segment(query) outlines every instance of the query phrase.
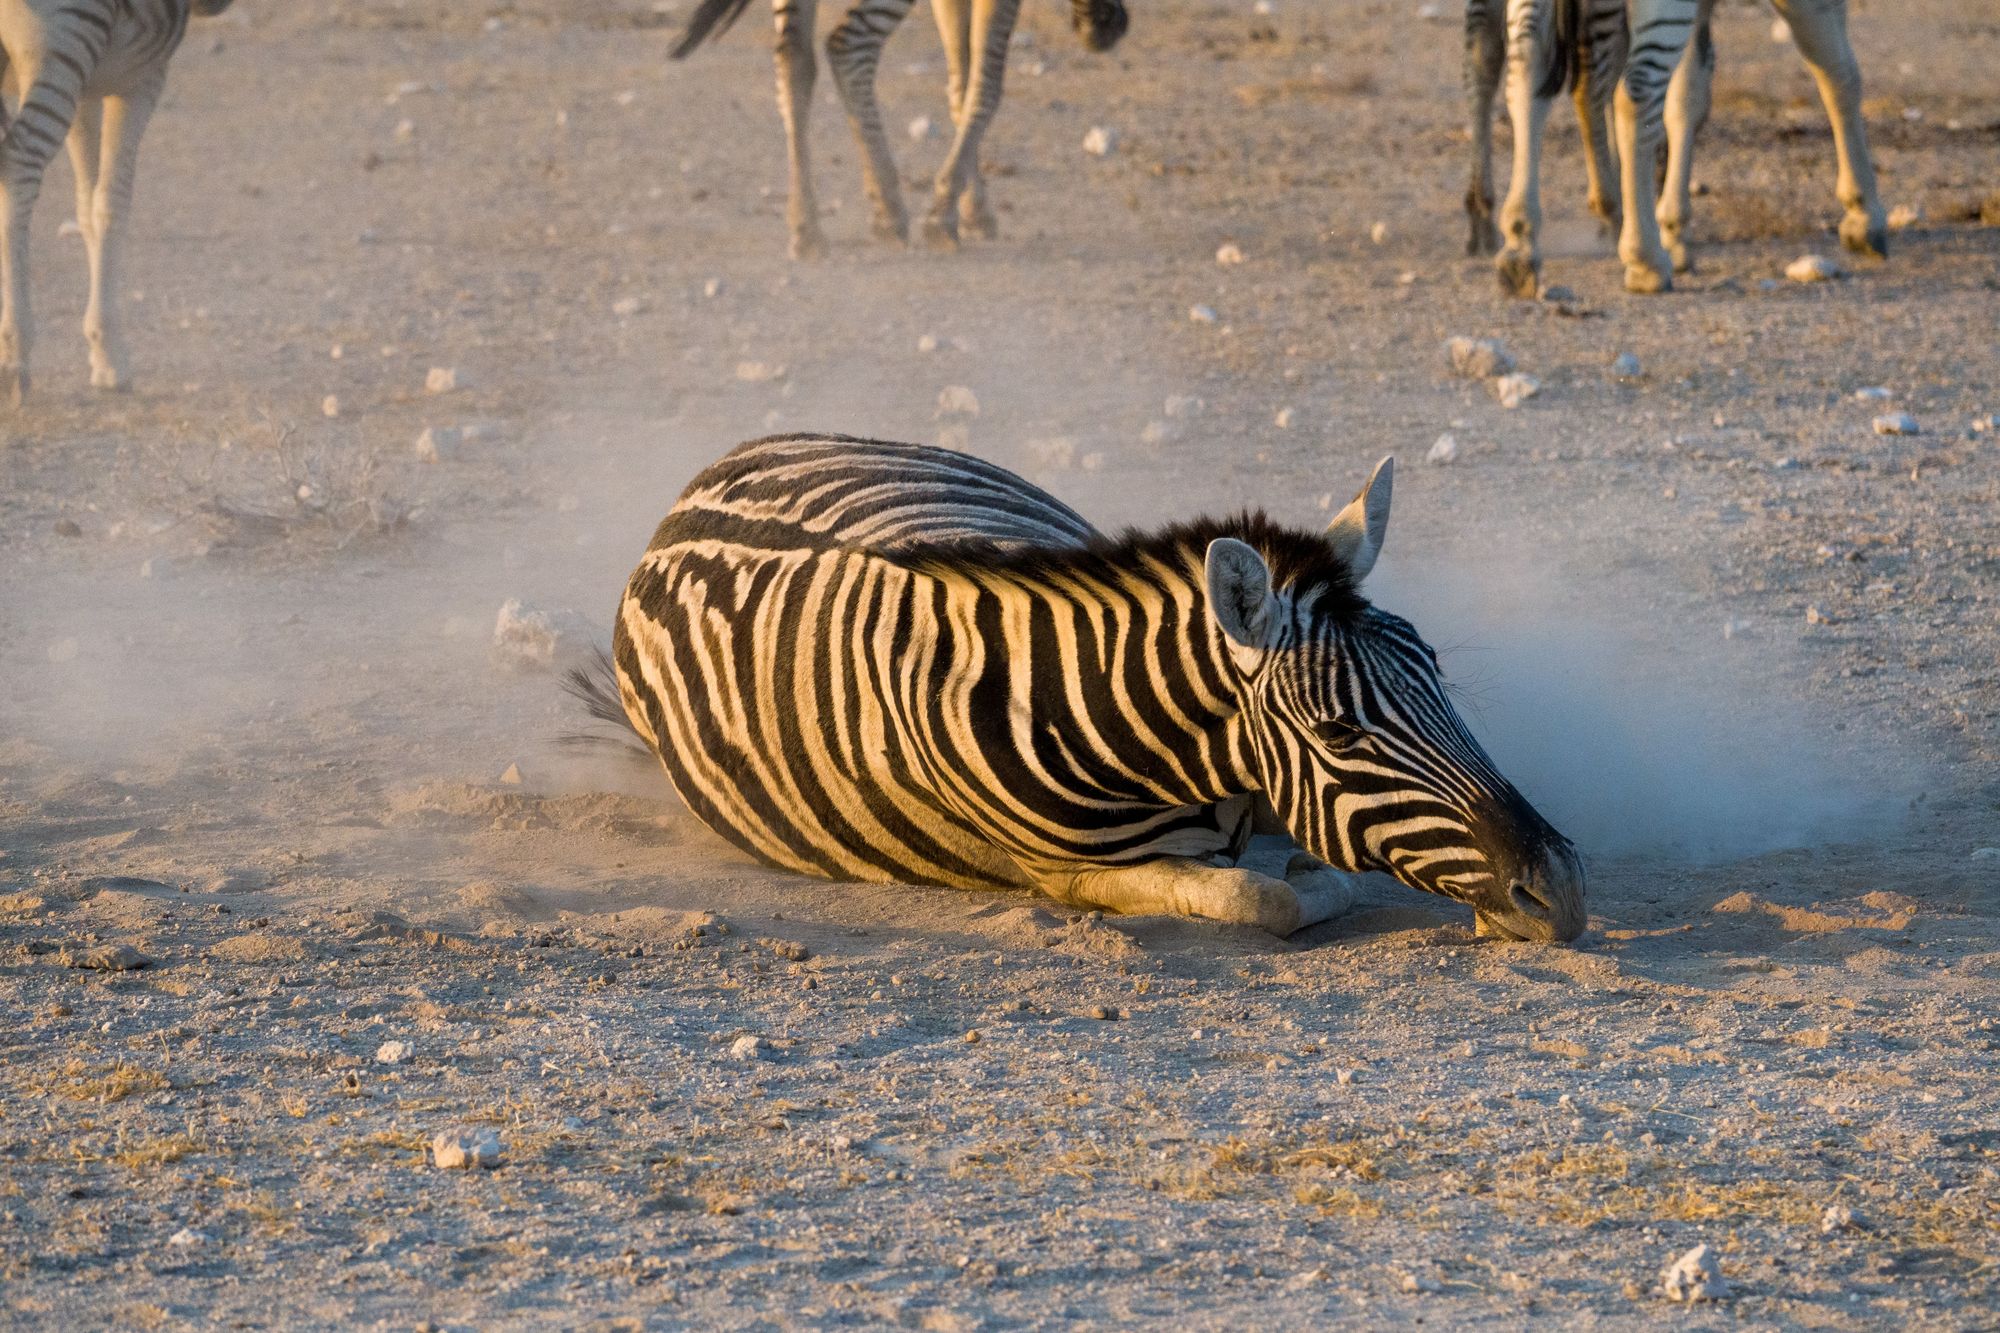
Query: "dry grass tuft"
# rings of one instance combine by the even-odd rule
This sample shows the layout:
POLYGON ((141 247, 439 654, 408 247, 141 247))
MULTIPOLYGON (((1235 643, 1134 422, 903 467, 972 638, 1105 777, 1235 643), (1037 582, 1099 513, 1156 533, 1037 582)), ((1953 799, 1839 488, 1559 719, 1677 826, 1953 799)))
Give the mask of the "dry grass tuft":
POLYGON ((32 1080, 28 1089, 36 1095, 105 1104, 122 1101, 132 1096, 171 1089, 172 1084, 165 1074, 121 1061, 111 1066, 92 1066, 79 1059, 71 1059, 57 1073, 32 1080))

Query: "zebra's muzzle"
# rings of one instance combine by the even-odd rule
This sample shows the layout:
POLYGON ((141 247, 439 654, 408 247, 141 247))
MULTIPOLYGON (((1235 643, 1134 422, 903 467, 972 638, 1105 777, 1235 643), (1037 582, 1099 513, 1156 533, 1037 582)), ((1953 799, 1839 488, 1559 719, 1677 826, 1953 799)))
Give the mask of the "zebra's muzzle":
POLYGON ((1582 871, 1573 853, 1564 848, 1548 855, 1540 866, 1508 877, 1504 890, 1490 901, 1475 904, 1478 935, 1553 943, 1569 943, 1581 934, 1587 922, 1582 871))

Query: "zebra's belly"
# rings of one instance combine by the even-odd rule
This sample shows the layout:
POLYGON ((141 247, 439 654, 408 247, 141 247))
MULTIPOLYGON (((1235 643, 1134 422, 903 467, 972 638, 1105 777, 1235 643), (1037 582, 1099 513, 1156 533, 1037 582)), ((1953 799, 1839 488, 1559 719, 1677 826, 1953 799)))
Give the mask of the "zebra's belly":
POLYGON ((628 587, 615 637, 616 664, 626 713, 655 749, 676 790, 705 825, 764 862, 822 877, 994 887, 1022 885, 1028 878, 1008 854, 940 802, 933 784, 900 728, 895 711, 857 659, 856 635, 894 635, 862 609, 895 592, 883 584, 910 576, 881 561, 853 552, 768 552, 694 542, 651 551, 628 587))

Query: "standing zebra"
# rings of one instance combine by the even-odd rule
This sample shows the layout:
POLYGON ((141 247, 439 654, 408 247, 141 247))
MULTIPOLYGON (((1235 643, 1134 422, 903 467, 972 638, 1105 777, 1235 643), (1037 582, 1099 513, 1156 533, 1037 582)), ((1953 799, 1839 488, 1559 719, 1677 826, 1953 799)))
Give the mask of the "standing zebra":
POLYGON ((12 120, 0 109, 0 388, 18 408, 29 387, 28 363, 33 331, 28 282, 29 222, 45 167, 66 136, 76 179, 77 217, 90 264, 90 293, 83 328, 90 347, 92 385, 106 390, 127 387, 129 374, 118 298, 122 253, 139 143, 163 88, 168 62, 183 37, 190 13, 219 15, 232 0, 35 0, 0 0, 0 84, 19 101, 12 120))
MULTIPOLYGON (((924 237, 936 247, 955 248, 961 224, 976 236, 997 237, 998 221, 988 203, 978 161, 979 146, 1001 98, 1006 56, 1021 0, 932 0, 945 52, 954 140, 936 177, 932 205, 923 225, 924 237)), ((863 182, 874 209, 873 231, 878 238, 907 242, 908 220, 899 177, 875 95, 875 77, 884 43, 911 8, 915 0, 855 0, 827 41, 828 59, 862 153, 863 182)), ((792 258, 814 257, 826 251, 811 179, 808 124, 816 67, 812 46, 817 0, 774 0, 778 102, 787 137, 789 171, 788 220, 792 258)), ((1071 0, 1073 25, 1092 51, 1108 51, 1124 33, 1128 20, 1122 0, 1071 0)), ((750 0, 703 0, 671 55, 678 60, 731 25, 750 0)))
POLYGON ((1407 622, 1370 606, 1357 592, 1385 537, 1392 480, 1388 459, 1324 535, 1285 529, 1256 514, 1104 538, 1063 503, 1002 468, 950 450, 834 437, 786 436, 744 444, 697 476, 657 530, 619 606, 613 652, 617 697, 597 686, 595 711, 629 725, 659 756, 673 785, 703 823, 768 864, 825 877, 983 887, 1032 886, 1063 902, 1124 912, 1173 912, 1289 932, 1344 911, 1353 898, 1347 871, 1384 870, 1413 886, 1470 903, 1484 933, 1566 942, 1584 927, 1582 872, 1570 846, 1495 769, 1447 700, 1433 653, 1407 622))
MULTIPOLYGON (((1503 289, 1532 297, 1539 283, 1539 148, 1548 100, 1572 77, 1580 105, 1613 79, 1622 208, 1609 214, 1598 206, 1598 181, 1606 163, 1592 143, 1593 208, 1602 217, 1621 215, 1619 248, 1628 291, 1647 294, 1671 289, 1672 274, 1691 267, 1685 244, 1695 134, 1708 115, 1715 54, 1709 28, 1714 0, 1631 0, 1628 40, 1624 0, 1505 0, 1509 108, 1515 134, 1514 173, 1502 222, 1505 243, 1496 264, 1503 289), (1664 196, 1655 201, 1656 156, 1664 137, 1667 149, 1664 196)), ((1860 112, 1861 80, 1846 30, 1846 0, 1774 0, 1819 87, 1833 127, 1838 164, 1837 195, 1846 210, 1839 233, 1848 249, 1886 257, 1887 235, 1860 112)), ((1467 0, 1467 87, 1474 118, 1475 171, 1468 202, 1476 242, 1480 236, 1479 196, 1491 99, 1485 39, 1494 0, 1467 0)), ((1587 138, 1601 118, 1586 126, 1587 138)))

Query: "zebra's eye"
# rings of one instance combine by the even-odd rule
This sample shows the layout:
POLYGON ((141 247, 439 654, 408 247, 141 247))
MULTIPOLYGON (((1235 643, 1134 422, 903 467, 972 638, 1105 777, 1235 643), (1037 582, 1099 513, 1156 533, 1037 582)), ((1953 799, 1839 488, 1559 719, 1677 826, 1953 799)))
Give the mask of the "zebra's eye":
POLYGON ((1338 752, 1350 749, 1367 738, 1368 733, 1362 728, 1342 719, 1328 718, 1316 722, 1313 727, 1316 737, 1331 750, 1338 752))

